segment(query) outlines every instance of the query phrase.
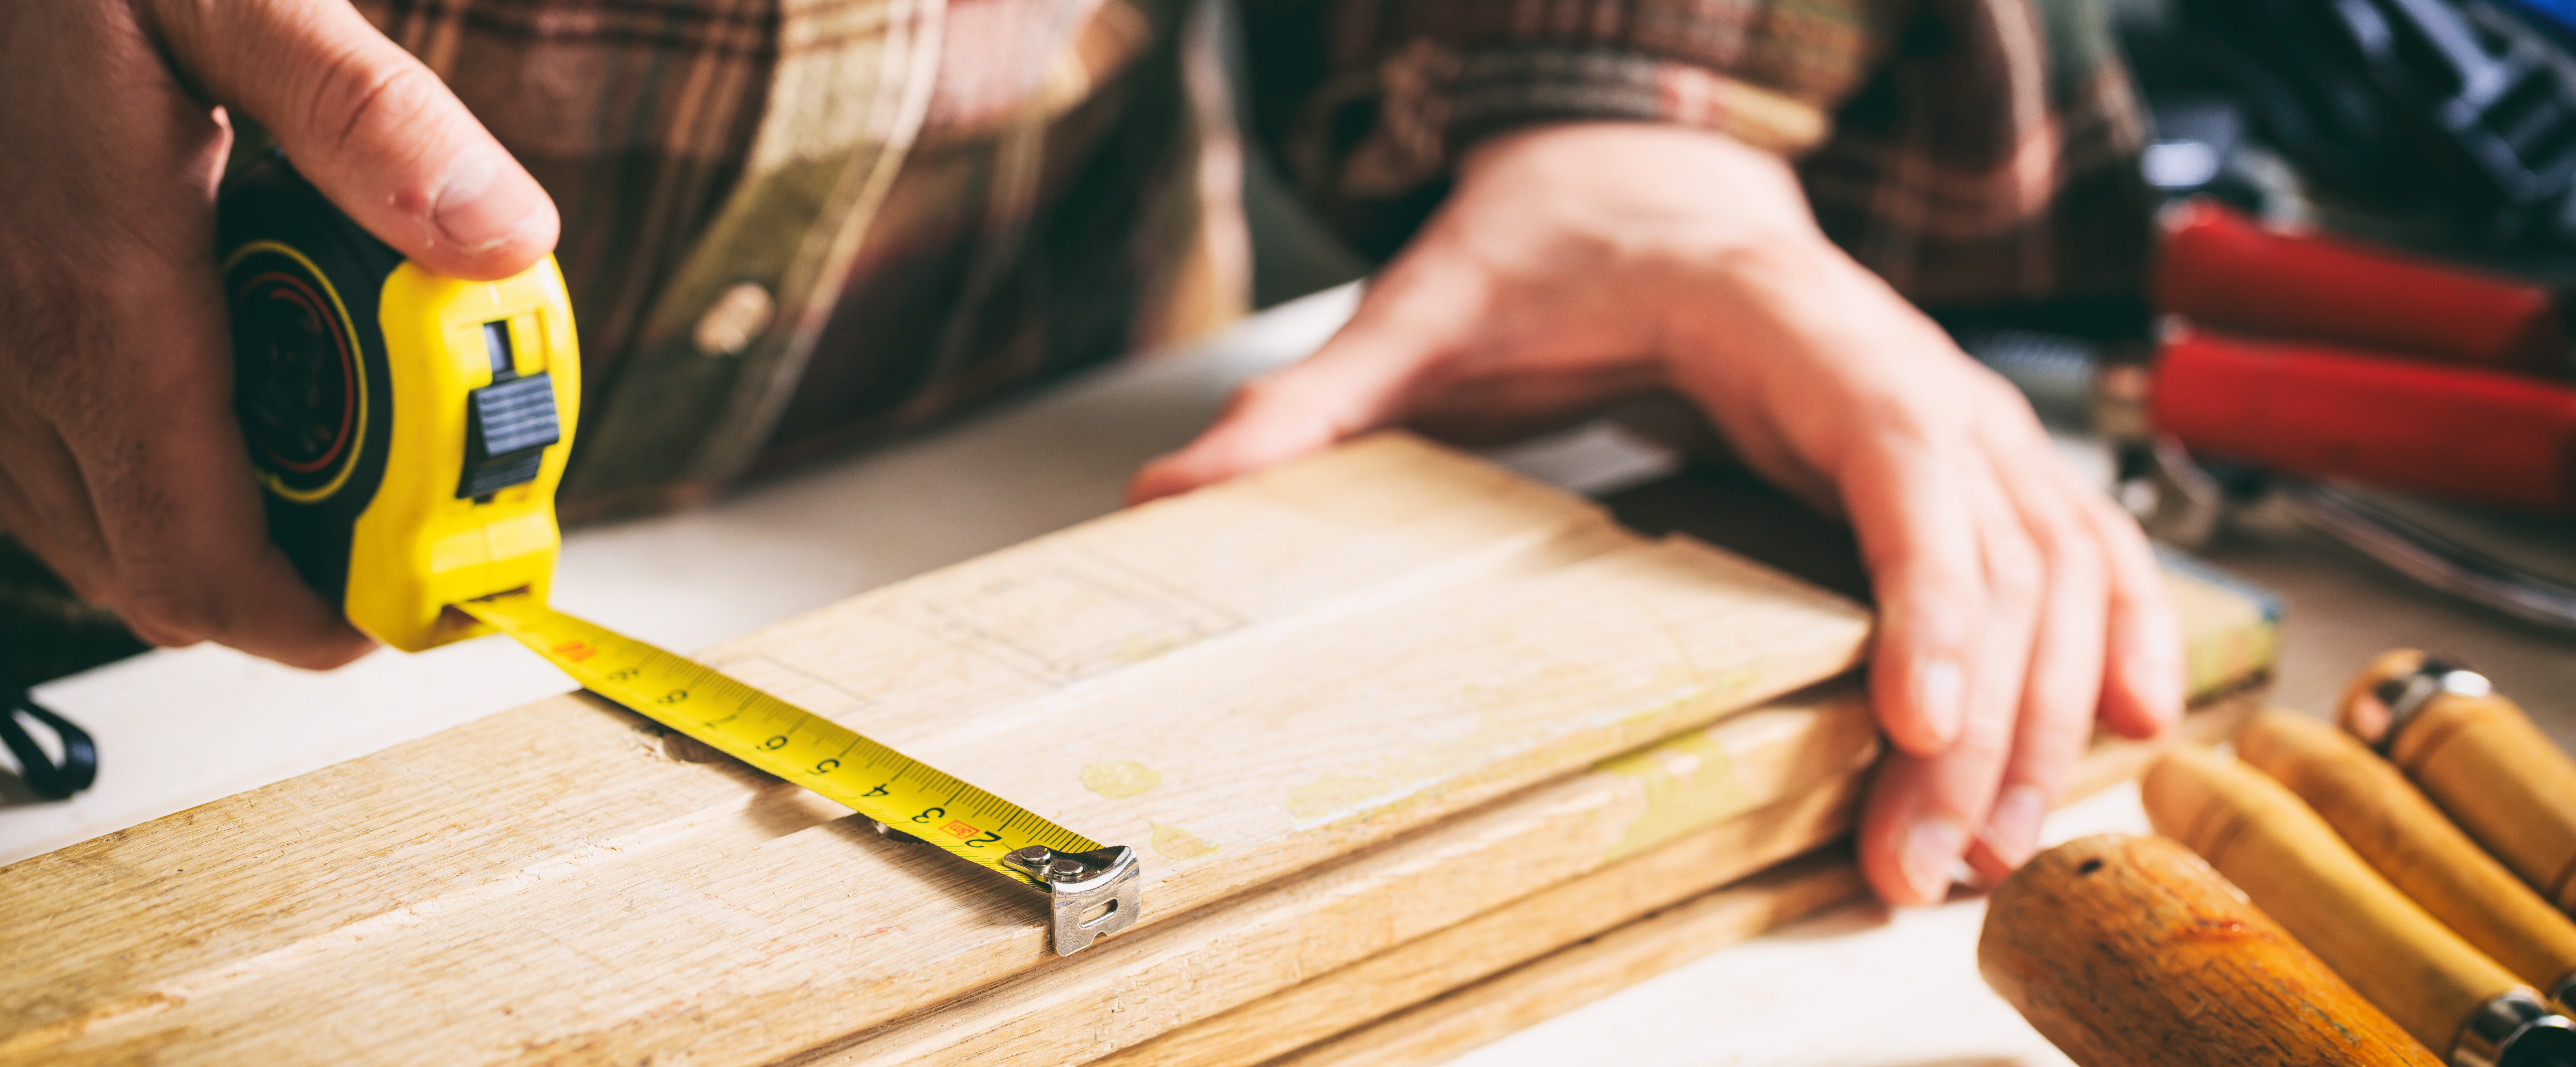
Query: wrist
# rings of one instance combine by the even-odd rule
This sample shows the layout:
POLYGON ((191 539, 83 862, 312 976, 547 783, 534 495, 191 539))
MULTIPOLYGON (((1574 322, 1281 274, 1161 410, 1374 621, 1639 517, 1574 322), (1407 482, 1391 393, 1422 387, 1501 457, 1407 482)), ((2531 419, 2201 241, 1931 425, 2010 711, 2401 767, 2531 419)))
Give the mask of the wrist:
MULTIPOLYGON (((1886 317, 1885 304, 1903 304, 1884 284, 1811 225, 1746 227, 1734 240, 1699 247, 1687 270, 1678 273, 1688 288, 1662 301, 1661 350, 1667 376, 1678 389, 1705 397, 1714 389, 1741 393, 1764 365, 1790 353, 1836 348, 1869 334, 1886 317)), ((1806 212, 1803 201, 1795 207, 1802 223, 1806 212)))
POLYGON ((1785 158, 1715 131, 1667 123, 1584 121, 1522 127, 1480 141, 1461 158, 1452 205, 1484 199, 1505 210, 1478 214, 1563 235, 1582 235, 1561 258, 1594 264, 1622 281, 1621 302, 1645 311, 1659 355, 1680 357, 1748 334, 1775 334, 1796 324, 1830 320, 1831 293, 1847 291, 1865 271, 1826 238, 1815 222, 1796 175, 1785 158))

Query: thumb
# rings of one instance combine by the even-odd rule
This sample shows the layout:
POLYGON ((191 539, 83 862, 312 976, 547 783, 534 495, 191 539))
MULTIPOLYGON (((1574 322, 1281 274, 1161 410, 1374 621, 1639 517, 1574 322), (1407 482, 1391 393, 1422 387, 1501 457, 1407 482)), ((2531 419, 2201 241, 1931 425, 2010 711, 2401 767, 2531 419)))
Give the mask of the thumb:
POLYGON ((1137 504, 1216 483, 1320 451, 1352 436, 1402 421, 1427 370, 1463 344, 1460 321, 1418 286, 1372 286, 1352 320, 1314 354, 1294 366, 1250 382, 1237 391, 1212 425, 1186 447, 1149 462, 1129 484, 1128 503, 1137 504))
POLYGON ((345 0, 245 0, 231 4, 169 3, 157 5, 157 28, 182 72, 217 101, 241 109, 268 128, 301 173, 364 228, 433 271, 457 277, 494 280, 525 270, 554 246, 560 220, 549 197, 434 73, 367 23, 345 0))

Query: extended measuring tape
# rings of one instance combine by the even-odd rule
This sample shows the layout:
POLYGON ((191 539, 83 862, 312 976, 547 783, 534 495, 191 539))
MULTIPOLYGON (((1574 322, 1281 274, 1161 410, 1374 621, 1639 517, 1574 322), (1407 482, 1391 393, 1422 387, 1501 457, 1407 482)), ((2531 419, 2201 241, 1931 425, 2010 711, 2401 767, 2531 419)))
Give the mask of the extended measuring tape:
POLYGON ((219 205, 218 248, 231 315, 238 415, 264 492, 270 532, 306 580, 372 637, 409 652, 499 630, 547 658, 588 689, 730 756, 859 811, 890 837, 924 842, 1049 894, 1056 951, 1067 956, 1141 917, 1141 868, 1132 847, 1105 847, 892 749, 696 662, 561 613, 546 605, 559 542, 553 499, 569 450, 579 402, 579 361, 566 287, 551 255, 522 275, 489 283, 439 277, 409 262, 346 217, 275 155, 227 180, 219 205))

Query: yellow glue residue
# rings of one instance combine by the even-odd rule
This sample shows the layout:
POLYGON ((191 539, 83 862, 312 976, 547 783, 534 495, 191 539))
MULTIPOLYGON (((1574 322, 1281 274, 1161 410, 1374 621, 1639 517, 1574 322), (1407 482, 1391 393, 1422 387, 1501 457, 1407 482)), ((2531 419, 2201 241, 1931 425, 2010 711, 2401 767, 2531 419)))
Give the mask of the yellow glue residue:
POLYGON ((1082 784, 1095 793, 1109 799, 1121 799, 1144 793, 1160 785, 1162 780, 1159 772, 1134 761, 1102 761, 1086 765, 1079 776, 1082 784))
POLYGON ((1738 781, 1730 758, 1702 729, 1596 764, 1594 770, 1635 777, 1644 785, 1647 806, 1608 854, 1611 861, 1634 855, 1754 808, 1754 798, 1738 781))
POLYGON ((1220 850, 1218 846, 1182 829, 1157 824, 1152 828, 1151 845, 1160 855, 1177 860, 1190 860, 1213 854, 1220 850))

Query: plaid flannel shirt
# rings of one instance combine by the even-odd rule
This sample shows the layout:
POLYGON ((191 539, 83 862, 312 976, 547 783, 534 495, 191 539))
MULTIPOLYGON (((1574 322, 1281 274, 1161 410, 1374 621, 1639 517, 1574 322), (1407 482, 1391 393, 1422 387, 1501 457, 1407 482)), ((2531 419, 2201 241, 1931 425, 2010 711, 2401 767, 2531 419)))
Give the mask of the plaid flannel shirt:
MULTIPOLYGON (((428 63, 555 196, 564 216, 560 257, 584 332, 588 416, 563 495, 573 516, 685 501, 759 466, 903 429, 1002 390, 1211 326, 1242 306, 1245 279, 1230 171, 1230 111, 1205 38, 1185 48, 1186 0, 356 0, 377 25, 428 63)), ((1533 123, 1588 119, 1672 122, 1716 130, 1794 157, 1825 231, 1911 298, 1933 305, 2000 303, 2133 288, 2146 242, 2146 199, 2134 173, 2140 123, 2099 13, 2085 0, 1245 0, 1253 128, 1337 229, 1367 253, 1391 254, 1438 201, 1457 153, 1484 135, 1533 123)))

